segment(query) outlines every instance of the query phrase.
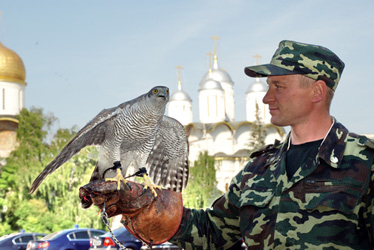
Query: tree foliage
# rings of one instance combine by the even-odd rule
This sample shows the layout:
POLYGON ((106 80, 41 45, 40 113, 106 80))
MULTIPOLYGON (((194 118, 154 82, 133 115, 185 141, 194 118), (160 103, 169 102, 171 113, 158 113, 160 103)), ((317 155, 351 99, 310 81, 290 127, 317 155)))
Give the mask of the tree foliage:
POLYGON ((257 102, 256 104, 255 119, 252 125, 251 134, 251 136, 247 145, 251 150, 255 150, 265 146, 266 130, 266 129, 262 120, 260 116, 260 112, 259 107, 257 102))
POLYGON ((20 112, 17 133, 17 147, 6 160, 6 164, 1 168, 0 177, 0 235, 24 229, 28 231, 47 233, 71 227, 78 223, 81 227, 104 228, 95 208, 85 210, 81 209, 78 194, 79 187, 87 183, 94 168, 97 156, 97 148, 89 147, 84 149, 47 178, 32 196, 28 193, 33 181, 42 170, 57 154, 76 132, 72 129, 60 129, 54 134, 51 142, 47 143, 46 138, 56 118, 52 115, 45 115, 42 109, 32 108, 30 110, 24 109, 20 112))
POLYGON ((202 153, 200 152, 198 160, 194 162, 194 166, 189 168, 189 182, 186 188, 183 192, 184 206, 191 208, 203 208, 207 207, 211 205, 213 200, 218 197, 220 193, 216 187, 216 175, 215 162, 213 157, 209 156, 207 152, 202 153))

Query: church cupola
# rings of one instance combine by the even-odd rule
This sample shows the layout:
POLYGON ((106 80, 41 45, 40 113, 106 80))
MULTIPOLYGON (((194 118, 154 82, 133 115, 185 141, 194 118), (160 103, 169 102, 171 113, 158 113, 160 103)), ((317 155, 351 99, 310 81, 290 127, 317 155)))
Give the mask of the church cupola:
POLYGON ((208 74, 208 79, 203 79, 200 84, 199 93, 199 115, 201 123, 215 123, 220 122, 225 120, 225 93, 222 87, 220 82, 213 79, 212 74, 211 63, 208 74))
MULTIPOLYGON (((268 89, 268 85, 260 80, 260 78, 255 78, 255 82, 251 84, 246 92, 246 117, 247 121, 249 121, 253 122, 256 118, 256 112, 258 112, 261 119, 265 124, 270 123, 271 116, 270 115, 268 105, 263 103, 262 100, 264 96, 265 96, 268 89), (258 107, 258 110, 256 110, 256 107, 258 107)), ((261 58, 259 55, 255 55, 256 61, 256 65, 258 65, 258 59, 261 58)))
POLYGON ((184 69, 180 66, 177 66, 178 72, 178 87, 177 91, 172 94, 169 100, 168 105, 168 116, 169 116, 178 120, 181 124, 185 126, 193 122, 192 105, 192 101, 190 97, 186 92, 182 90, 181 73, 181 69, 184 69))
POLYGON ((200 85, 205 82, 212 79, 219 82, 224 92, 224 110, 225 116, 224 121, 235 121, 234 96, 234 92, 233 88, 234 84, 230 76, 224 69, 220 68, 218 64, 217 49, 217 40, 221 39, 215 35, 210 38, 214 40, 213 66, 212 68, 211 62, 211 58, 212 54, 208 52, 209 58, 209 72, 206 73, 202 79, 200 85))

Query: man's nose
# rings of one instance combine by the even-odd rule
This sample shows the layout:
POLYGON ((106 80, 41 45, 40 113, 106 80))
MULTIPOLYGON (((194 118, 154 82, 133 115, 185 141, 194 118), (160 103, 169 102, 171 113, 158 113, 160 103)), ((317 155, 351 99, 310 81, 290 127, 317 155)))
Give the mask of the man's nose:
POLYGON ((262 100, 264 104, 268 104, 275 99, 274 98, 273 92, 270 87, 269 88, 262 100))

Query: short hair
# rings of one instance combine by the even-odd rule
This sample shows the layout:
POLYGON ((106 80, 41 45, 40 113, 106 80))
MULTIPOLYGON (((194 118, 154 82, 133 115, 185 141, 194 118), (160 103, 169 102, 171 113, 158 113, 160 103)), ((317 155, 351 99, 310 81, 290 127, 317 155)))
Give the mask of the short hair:
POLYGON ((300 86, 301 88, 305 88, 310 86, 315 82, 317 81, 313 79, 303 75, 299 75, 300 82, 300 86))
MULTIPOLYGON (((300 86, 301 88, 305 88, 311 86, 314 82, 318 81, 303 75, 300 75, 300 82, 299 80, 300 86)), ((328 108, 329 110, 331 105, 331 104, 334 94, 335 93, 333 89, 332 89, 326 85, 327 86, 326 91, 327 89, 326 96, 326 104, 328 108)))

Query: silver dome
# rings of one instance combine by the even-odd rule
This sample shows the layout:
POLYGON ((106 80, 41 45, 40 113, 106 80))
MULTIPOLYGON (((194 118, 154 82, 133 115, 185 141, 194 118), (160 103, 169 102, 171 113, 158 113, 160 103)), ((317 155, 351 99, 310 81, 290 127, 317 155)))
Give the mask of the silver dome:
POLYGON ((251 84, 246 92, 246 93, 255 92, 267 92, 268 88, 268 85, 258 80, 260 79, 256 78, 256 82, 255 82, 251 84))
POLYGON ((202 82, 206 81, 207 79, 211 78, 217 81, 222 82, 222 81, 230 83, 233 85, 234 84, 230 76, 227 72, 222 69, 218 69, 220 68, 216 69, 212 69, 212 71, 210 74, 209 71, 205 74, 201 81, 202 82))
POLYGON ((220 82, 217 81, 212 79, 208 79, 204 82, 202 82, 200 83, 200 87, 199 91, 206 90, 223 90, 222 86, 221 86, 220 82))
POLYGON ((169 102, 172 101, 187 101, 192 102, 192 99, 190 97, 185 91, 181 90, 178 90, 172 94, 169 100, 169 102))

